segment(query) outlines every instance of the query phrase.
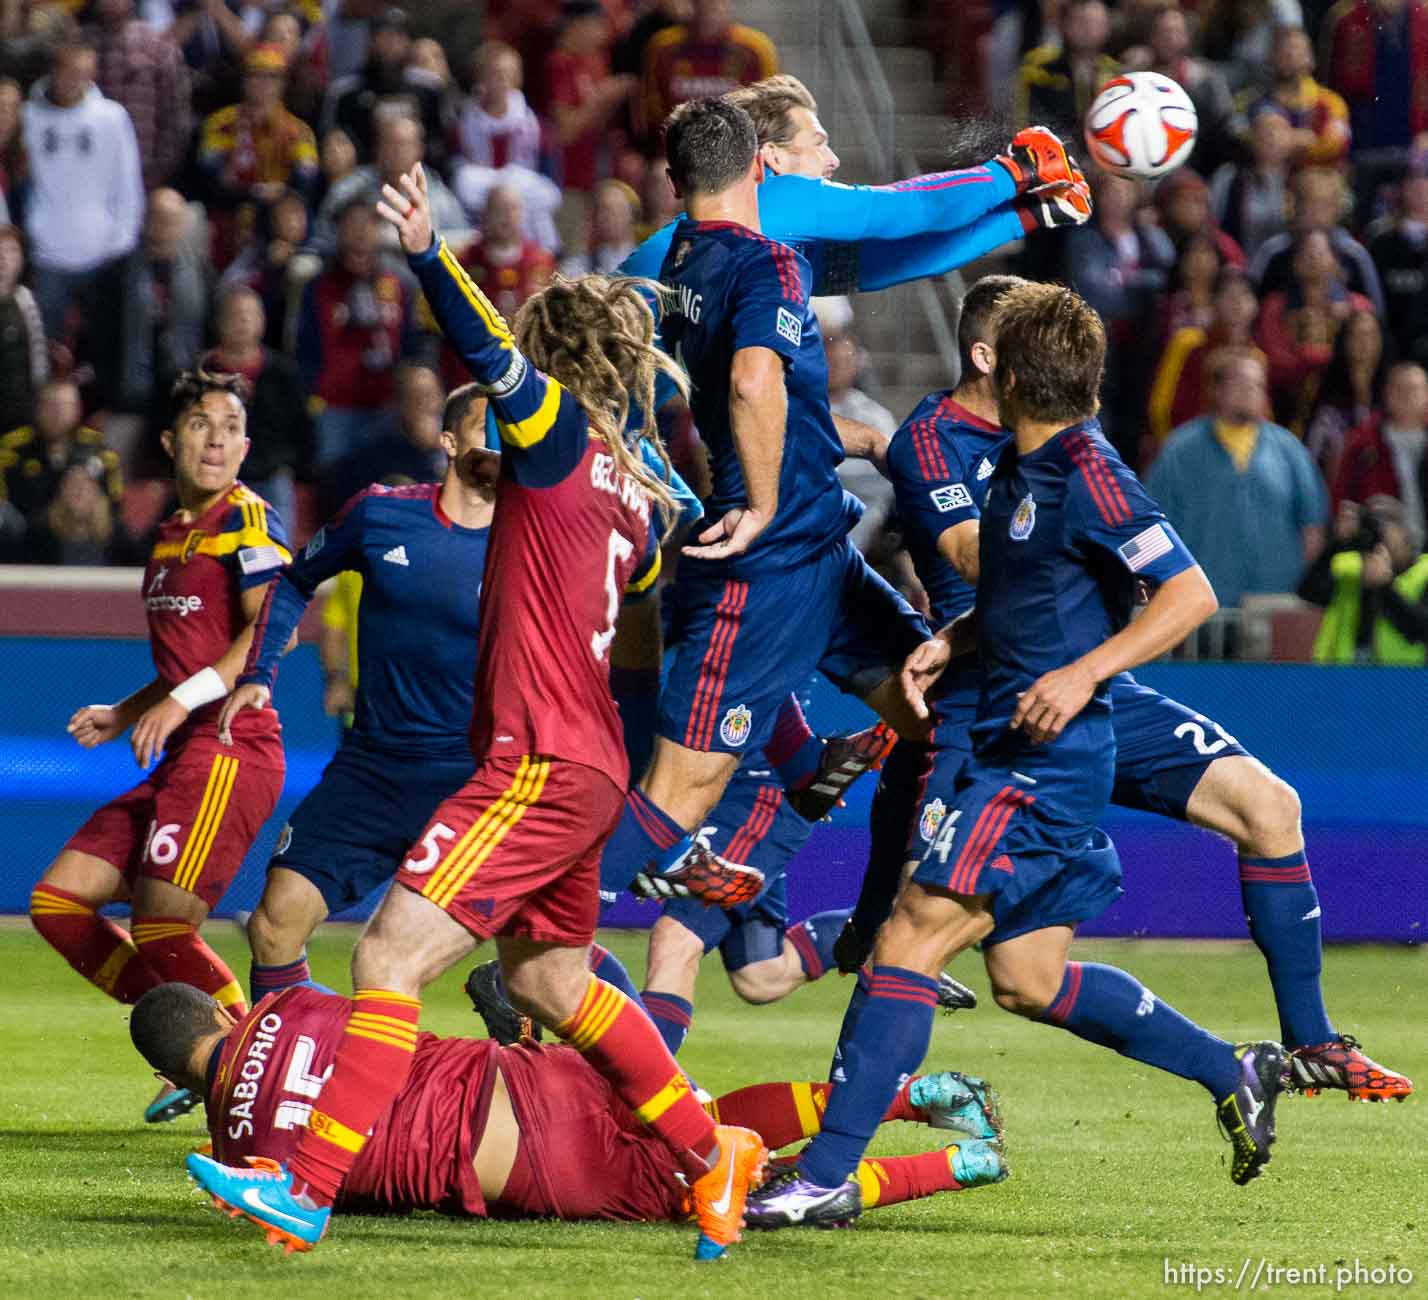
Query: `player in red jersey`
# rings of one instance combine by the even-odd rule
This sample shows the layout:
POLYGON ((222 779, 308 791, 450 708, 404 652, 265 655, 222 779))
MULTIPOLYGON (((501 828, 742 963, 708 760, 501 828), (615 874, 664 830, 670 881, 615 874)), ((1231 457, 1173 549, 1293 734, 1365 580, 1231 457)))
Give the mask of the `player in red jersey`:
MULTIPOLYGON (((383 1110, 345 1182, 335 1208, 340 1212, 404 1212, 423 1209, 474 1217, 686 1221, 690 1215, 690 1193, 667 1146, 634 1118, 606 1080, 576 1051, 564 1046, 500 1046, 490 1039, 443 1038, 419 1034, 410 1074, 388 1108, 383 1110)), ((306 986, 266 996, 238 1022, 208 996, 178 983, 147 994, 130 1017, 131 1038, 150 1064, 204 1095, 214 1157, 234 1166, 253 1160, 283 1161, 294 1150, 344 1038, 350 1010, 347 1000, 306 986)), ((978 1081, 947 1074, 908 1082, 886 1117, 955 1132, 952 1145, 925 1153, 864 1161, 857 1174, 875 1205, 990 1184, 1006 1177, 994 1094, 978 1081), (935 1082, 953 1102, 923 1100, 935 1082)), ((711 1112, 755 1127, 772 1149, 818 1133, 830 1083, 767 1083, 736 1090, 709 1103, 711 1112)))
MULTIPOLYGON (((67 843, 31 894, 30 915, 36 930, 84 977, 120 1002, 131 1003, 158 984, 177 979, 198 986, 241 1015, 244 996, 231 971, 196 932, 227 887, 283 789, 284 757, 278 716, 271 708, 245 713, 229 745, 220 744, 215 723, 220 699, 230 691, 243 662, 266 583, 289 557, 281 524, 265 502, 236 479, 248 447, 242 378, 199 371, 181 374, 173 390, 170 426, 161 439, 173 461, 179 509, 162 523, 144 575, 142 588, 157 676, 118 704, 85 706, 72 715, 67 731, 86 749, 114 739, 131 727, 134 756, 143 769, 163 751, 162 761, 140 784, 95 812, 67 843), (133 925, 128 933, 98 913, 107 903, 130 900, 133 925)), ((145 1113, 150 1121, 174 1118, 199 1100, 167 1088, 145 1113)))
POLYGON ((716 1124, 699 1105, 651 1021, 622 992, 591 975, 585 962, 598 917, 599 852, 620 814, 629 779, 619 715, 610 693, 608 653, 622 596, 655 581, 661 531, 653 516, 672 512, 671 494, 624 438, 631 404, 652 410, 655 372, 683 378, 654 343, 655 321, 636 283, 595 276, 551 285, 525 304, 512 332, 432 228, 421 166, 384 191, 379 211, 394 224, 434 315, 489 398, 504 447, 482 594, 471 747, 478 768, 466 786, 440 804, 353 953, 353 1007, 334 1066, 284 1169, 241 1170, 191 1155, 188 1170, 214 1197, 255 1221, 273 1239, 307 1250, 323 1236, 332 1205, 376 1118, 399 1091, 412 1066, 422 988, 485 939, 496 937, 508 996, 582 1053, 638 1118, 665 1140, 689 1183, 700 1230, 697 1257, 715 1258, 738 1236, 747 1189, 761 1178, 767 1152, 755 1132, 716 1124))

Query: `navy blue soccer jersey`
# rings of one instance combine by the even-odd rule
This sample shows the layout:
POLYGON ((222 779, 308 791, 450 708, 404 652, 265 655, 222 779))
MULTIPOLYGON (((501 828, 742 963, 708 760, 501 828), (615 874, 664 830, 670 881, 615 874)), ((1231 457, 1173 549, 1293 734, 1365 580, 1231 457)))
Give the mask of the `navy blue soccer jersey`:
POLYGON ((860 509, 848 501, 835 471, 844 454, 828 405, 826 360, 817 322, 808 304, 809 267, 791 250, 737 223, 685 220, 678 224, 660 279, 677 292, 661 323, 664 344, 690 376, 692 414, 711 457, 712 491, 705 508, 714 519, 748 500, 729 417, 730 372, 735 353, 746 348, 769 348, 784 360, 788 402, 776 517, 745 554, 717 563, 717 572, 733 577, 798 566, 828 549, 848 532, 860 509))
POLYGON ((886 458, 906 545, 920 582, 928 593, 933 627, 941 627, 974 606, 976 593, 938 549, 939 539, 950 527, 980 518, 979 503, 996 463, 1011 436, 1003 429, 980 418, 954 400, 952 392, 940 391, 926 396, 892 437, 886 458))
POLYGON ((352 498, 279 576, 266 603, 243 680, 271 684, 278 659, 320 583, 342 571, 357 571, 364 578, 358 618, 358 678, 352 739, 390 753, 426 758, 469 758, 468 729, 472 713, 480 595, 490 529, 463 528, 446 516, 439 505, 440 484, 423 484, 397 488, 372 486, 352 498))
MULTIPOLYGON (((979 649, 985 679, 972 739, 978 750, 1005 737, 1019 695, 1045 673, 1075 661, 1125 626, 1135 603, 1137 579, 1161 583, 1196 564, 1167 519, 1091 420, 1065 429, 1031 453, 1020 457, 1013 442, 1004 449, 990 478, 980 522, 979 649)), ((1103 682, 1084 711, 1063 731, 1063 741, 1090 718, 1109 719, 1109 685, 1103 682)))

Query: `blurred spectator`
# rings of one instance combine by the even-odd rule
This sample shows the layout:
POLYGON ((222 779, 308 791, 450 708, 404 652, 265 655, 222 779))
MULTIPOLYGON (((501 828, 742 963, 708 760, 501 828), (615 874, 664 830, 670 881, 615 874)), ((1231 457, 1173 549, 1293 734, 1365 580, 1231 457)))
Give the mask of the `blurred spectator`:
POLYGON ((122 498, 123 482, 118 455, 108 448, 101 433, 83 424, 83 412, 78 387, 69 379, 52 379, 42 384, 36 397, 34 424, 20 427, 0 436, 0 499, 7 500, 27 519, 49 504, 58 491, 63 474, 71 465, 80 465, 103 482, 110 501, 117 508, 122 498))
POLYGON ((1287 115, 1275 105, 1263 102, 1251 112, 1248 136, 1249 161, 1239 164, 1227 163, 1216 172, 1211 183, 1212 204, 1221 229, 1238 243, 1247 257, 1253 260, 1266 241, 1285 232, 1288 224, 1287 204, 1291 157, 1294 149, 1294 132, 1287 115))
POLYGON ((305 283, 322 268, 308 241, 309 216, 301 196, 288 192, 269 207, 267 237, 253 240, 223 273, 221 291, 233 285, 243 285, 259 294, 266 320, 265 346, 290 354, 294 347, 298 303, 305 283))
POLYGON ((1067 0, 1061 11, 1060 23, 1061 45, 1042 45, 1027 53, 1020 68, 1014 112, 1015 125, 1041 123, 1063 130, 1074 130, 1083 119, 1097 91, 1121 69, 1117 61, 1106 52, 1110 33, 1108 12, 1104 0, 1067 0))
POLYGON ((1321 32, 1322 64, 1327 80, 1347 101, 1354 142, 1359 151, 1406 150, 1416 138, 1428 130, 1428 10, 1421 0, 1348 0, 1331 11, 1321 32))
POLYGON ((1267 357, 1275 412, 1283 422, 1302 433, 1315 396, 1318 378, 1331 359, 1336 334, 1351 311, 1374 311, 1368 299, 1349 290, 1327 234, 1321 230, 1311 230, 1298 236, 1293 247, 1292 283, 1289 289, 1265 295, 1255 337, 1267 357))
POLYGON ((348 134, 339 128, 332 128, 322 135, 319 146, 319 175, 314 206, 319 207, 336 184, 357 169, 358 164, 356 148, 348 134))
POLYGON ((1146 484, 1203 567, 1223 607, 1237 606, 1244 594, 1293 592, 1305 565, 1317 556, 1322 544, 1328 503, 1323 481, 1303 446, 1289 431, 1262 418, 1266 380, 1264 364, 1252 355, 1222 352, 1212 363, 1210 412, 1174 430, 1151 469, 1146 484))
POLYGON ((1332 545, 1310 568, 1299 585, 1300 597, 1326 608, 1313 651, 1315 662, 1339 664, 1368 663, 1421 667, 1428 659, 1428 555, 1421 554, 1422 544, 1405 524, 1399 502, 1375 496, 1362 509, 1356 501, 1341 501, 1335 516, 1332 545))
POLYGON ((1347 317, 1335 338, 1332 357, 1323 375, 1305 431, 1305 445, 1331 485, 1334 481, 1346 434, 1370 418, 1374 401, 1380 390, 1387 369, 1383 333, 1377 318, 1369 311, 1354 311, 1347 317))
POLYGON ((116 507, 106 495, 99 479, 88 465, 77 463, 68 466, 62 473, 53 499, 33 515, 26 538, 26 558, 29 563, 55 565, 111 565, 134 563, 137 557, 118 517, 116 507))
POLYGON ((1231 144, 1230 128, 1235 108, 1228 86, 1219 71, 1210 64, 1192 54, 1192 38, 1186 15, 1175 3, 1162 3, 1152 9, 1147 33, 1148 45, 1125 55, 1128 66, 1150 69, 1174 80, 1185 89, 1195 107, 1198 120, 1198 134, 1188 164, 1206 175, 1229 155, 1231 144))
POLYGON ((218 303, 216 322, 217 346, 207 354, 204 364, 211 370, 242 374, 251 388, 247 405, 247 433, 251 446, 242 468, 244 482, 276 509, 291 533, 296 524, 295 480, 310 456, 311 430, 302 384, 295 364, 288 356, 264 346, 265 316, 260 296, 249 288, 236 284, 225 291, 218 303))
POLYGON ((517 189, 525 207, 528 234, 551 250, 559 244, 553 217, 561 202, 561 190, 537 170, 540 163, 541 127, 520 89, 523 75, 520 57, 512 47, 501 42, 488 42, 478 47, 473 56, 473 93, 461 109, 452 144, 452 189, 468 212, 484 210, 491 187, 499 184, 517 189))
POLYGON ((252 237, 259 223, 258 207, 270 204, 290 188, 311 202, 319 176, 316 144, 312 129, 282 106, 287 70, 286 55, 277 45, 257 44, 246 55, 242 102, 218 110, 203 122, 197 162, 208 183, 206 196, 211 225, 214 262, 221 270, 252 237))
POLYGON ((372 443, 389 428, 389 409, 395 398, 395 364, 411 352, 412 296, 402 276, 379 265, 379 219, 369 198, 351 199, 336 215, 337 251, 324 269, 304 289, 297 335, 297 359, 304 385, 315 405, 313 468, 322 475, 342 458, 372 443))
POLYGON ((324 512, 334 509, 362 488, 396 473, 417 482, 437 481, 443 474, 446 460, 440 441, 444 389, 435 372, 422 365, 403 365, 397 372, 398 403, 395 421, 389 415, 381 432, 372 442, 355 449, 323 477, 324 512))
POLYGON ((588 194, 597 180, 612 173, 614 164, 610 125, 635 90, 636 78, 610 74, 608 23, 604 10, 596 0, 570 0, 561 7, 561 22, 555 47, 546 58, 545 73, 555 145, 559 152, 559 181, 565 189, 588 194))
POLYGON ((258 37, 260 43, 277 46, 283 52, 288 75, 284 92, 284 106, 297 117, 309 123, 319 120, 325 94, 326 71, 325 62, 326 49, 321 22, 317 22, 305 33, 302 18, 291 9, 279 9, 268 12, 258 37))
POLYGON ((446 98, 452 90, 453 78, 445 50, 439 42, 429 37, 413 40, 408 68, 411 72, 422 76, 446 98))
POLYGON ((49 362, 45 336, 39 310, 29 289, 20 283, 24 270, 24 246, 22 233, 12 225, 0 225, 0 430, 14 429, 31 421, 36 393, 48 377, 49 362))
POLYGON ((615 45, 612 56, 613 72, 640 78, 644 63, 644 54, 650 40, 659 32, 669 27, 690 22, 693 11, 692 0, 651 0, 642 6, 625 36, 615 45))
POLYGON ((1428 155, 1418 153, 1402 177, 1394 216, 1379 223, 1366 234, 1367 250, 1381 277, 1386 305, 1385 322, 1400 355, 1407 355, 1414 351, 1414 344, 1424 333, 1425 320, 1420 307, 1428 287, 1428 155))
POLYGON ((1383 291, 1377 272, 1367 251, 1340 223, 1347 217, 1351 206, 1350 194, 1342 176, 1327 168, 1303 168, 1291 178, 1291 230, 1262 244, 1250 267, 1251 276, 1262 295, 1289 289, 1294 278, 1292 267, 1293 247, 1296 237, 1309 231, 1323 231, 1328 235, 1334 254, 1344 271, 1348 288, 1369 298, 1381 318, 1384 312, 1383 291))
POLYGON ((1172 276, 1173 288, 1164 306, 1164 329, 1166 339, 1177 330, 1188 327, 1208 328, 1213 320, 1215 291, 1223 263, 1217 243, 1207 234, 1199 234, 1191 238, 1181 249, 1172 276))
POLYGON ((1297 166, 1307 165, 1320 166, 1338 164, 1346 158, 1350 147, 1350 132, 1347 107, 1340 95, 1314 80, 1314 49, 1308 34, 1300 27, 1283 27, 1275 33, 1269 65, 1271 80, 1265 95, 1251 108, 1274 107, 1285 113, 1294 131, 1292 162, 1297 166))
POLYGON ((1428 439, 1428 374, 1416 363, 1402 362, 1390 367, 1382 388, 1382 410, 1373 414, 1347 436, 1333 483, 1333 500, 1365 502, 1374 497, 1391 497, 1403 506, 1403 518, 1420 550, 1428 533, 1425 504, 1428 500, 1428 459, 1424 455, 1428 439))
POLYGON ((337 126, 346 131, 355 144, 360 160, 374 159, 378 146, 378 107, 405 101, 411 113, 425 130, 431 167, 443 171, 445 159, 444 124, 442 117, 442 92, 426 74, 410 66, 411 40, 406 12, 396 7, 384 10, 371 20, 368 56, 363 71, 336 81, 330 88, 323 123, 324 130, 337 126))
POLYGON ((696 98, 721 95, 739 86, 752 84, 778 73, 778 58, 774 45, 761 31, 733 22, 733 0, 693 0, 691 21, 663 28, 651 37, 642 56, 640 93, 644 135, 653 143, 662 123, 677 104, 696 98))
POLYGON ((159 188, 150 195, 138 284, 147 315, 147 332, 137 342, 149 379, 151 399, 150 414, 160 428, 167 413, 170 391, 179 373, 193 367, 203 347, 210 309, 210 284, 207 263, 194 250, 190 235, 193 218, 190 208, 178 191, 159 188))
MULTIPOLYGON (((14 190, 25 178, 27 169, 23 144, 22 117, 23 96, 19 84, 11 78, 0 76, 0 206, 5 206, 14 190)), ((15 214, 7 212, 6 221, 13 221, 15 214)))
POLYGON ((588 247, 564 259, 559 266, 561 274, 572 278, 591 272, 612 274, 636 247, 634 232, 639 210, 639 201, 633 190, 621 180, 609 179, 598 184, 594 193, 588 247))
MULTIPOLYGON (((1158 363, 1150 391, 1148 418, 1148 442, 1142 446, 1140 464, 1144 472, 1172 430, 1207 409, 1209 398, 1209 360, 1224 349, 1264 357, 1253 344, 1252 333, 1259 309, 1258 301, 1242 269, 1224 266, 1219 273, 1214 298, 1212 319, 1207 329, 1192 325, 1173 332, 1158 363)), ((1268 407, 1261 414, 1268 416, 1268 407)))
MULTIPOLYGON (((336 246, 335 215, 358 199, 375 208, 384 184, 399 185, 400 177, 425 159, 425 139, 422 124, 404 113, 382 118, 378 129, 376 161, 373 165, 358 167, 330 188, 318 211, 313 233, 313 243, 325 254, 336 246)), ((465 210, 430 165, 425 168, 433 228, 447 235, 470 227, 465 210)), ((395 252, 398 248, 395 231, 388 228, 381 236, 383 246, 395 252)))
POLYGON ((1191 240, 1204 237, 1213 241, 1223 262, 1233 265, 1243 265, 1246 259, 1243 251, 1233 239, 1216 225, 1210 199, 1209 187, 1199 175, 1183 166, 1160 181, 1155 188, 1155 205, 1162 228, 1178 250, 1183 249, 1191 240))
POLYGON ((1100 172, 1093 179, 1095 210, 1090 224, 1067 231, 1062 242, 1062 275, 1103 316, 1110 340, 1102 396, 1107 434, 1130 462, 1140 437, 1147 375, 1156 333, 1145 326, 1156 317, 1156 306, 1175 258, 1174 248, 1165 232, 1156 226, 1136 223, 1138 189, 1134 182, 1100 172))
POLYGON ((165 33, 158 32, 135 17, 134 0, 93 0, 91 12, 96 22, 87 32, 95 47, 97 59, 96 82, 102 94, 123 106, 131 118, 139 149, 146 190, 171 183, 187 155, 192 132, 189 73, 177 44, 165 33))
POLYGON ((143 311, 134 282, 136 249, 144 220, 145 200, 139 154, 130 118, 121 105, 105 98, 94 85, 95 53, 91 46, 71 40, 56 48, 50 75, 34 85, 24 109, 24 134, 32 184, 24 215, 33 268, 33 288, 48 339, 63 341, 71 305, 82 305, 101 403, 143 411, 149 392, 129 341, 136 337, 143 311))
POLYGON ((265 13, 241 0, 172 0, 173 21, 167 33, 179 47, 192 74, 192 96, 195 109, 203 116, 236 98, 242 62, 255 39, 265 13))
POLYGON ((1202 12, 1202 53, 1219 67, 1233 93, 1261 84, 1269 66, 1274 33, 1279 27, 1304 27, 1304 18, 1299 0, 1212 0, 1202 12))
POLYGON ((641 241, 676 218, 682 212, 682 202, 675 196, 669 177, 666 159, 658 158, 651 162, 640 187, 641 213, 642 220, 637 224, 636 233, 637 239, 641 241))

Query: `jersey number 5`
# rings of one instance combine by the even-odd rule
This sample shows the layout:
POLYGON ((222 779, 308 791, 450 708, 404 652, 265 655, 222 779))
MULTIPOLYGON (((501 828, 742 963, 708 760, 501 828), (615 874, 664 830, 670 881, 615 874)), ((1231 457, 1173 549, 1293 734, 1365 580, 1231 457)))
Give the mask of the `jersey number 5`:
POLYGON ((606 576, 605 581, 607 600, 607 625, 605 630, 592 633, 591 647, 597 661, 604 661, 615 634, 615 623, 618 615, 622 594, 616 571, 620 563, 629 559, 634 554, 634 544, 617 531, 612 531, 608 539, 606 576))

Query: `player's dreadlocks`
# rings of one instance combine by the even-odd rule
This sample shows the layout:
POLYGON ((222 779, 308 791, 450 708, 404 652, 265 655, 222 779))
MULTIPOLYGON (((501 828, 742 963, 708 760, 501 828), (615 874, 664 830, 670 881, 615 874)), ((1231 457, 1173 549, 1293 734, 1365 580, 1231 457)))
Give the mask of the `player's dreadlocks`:
POLYGON ((637 480, 657 503, 666 532, 678 511, 668 484, 651 471, 624 436, 633 400, 645 423, 643 433, 668 471, 670 460, 655 425, 655 382, 658 371, 671 377, 684 396, 689 387, 681 369, 655 345, 655 318, 642 292, 650 292, 659 302, 666 291, 652 281, 592 274, 572 281, 560 277, 527 300, 517 312, 512 327, 516 345, 534 365, 559 382, 582 405, 595 431, 603 438, 618 470, 637 480))

